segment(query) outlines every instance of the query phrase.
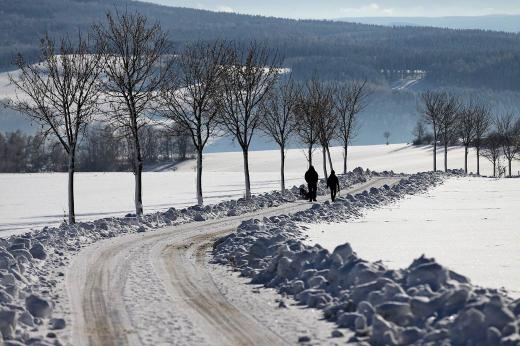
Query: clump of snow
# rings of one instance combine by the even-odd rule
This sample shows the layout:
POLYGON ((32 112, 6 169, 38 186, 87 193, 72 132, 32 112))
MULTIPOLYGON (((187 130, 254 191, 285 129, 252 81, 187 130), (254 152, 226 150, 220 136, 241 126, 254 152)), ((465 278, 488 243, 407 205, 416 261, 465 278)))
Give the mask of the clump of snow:
MULTIPOLYGON (((59 227, 46 227, 41 230, 0 239, 0 341, 4 340, 8 344, 40 344, 59 342, 54 331, 66 328, 65 320, 53 314, 54 306, 61 301, 57 291, 58 281, 63 280, 63 268, 68 265, 70 258, 84 247, 99 240, 130 233, 146 232, 164 227, 240 215, 297 201, 300 188, 295 186, 285 193, 276 191, 255 195, 250 200, 242 199, 225 201, 217 204, 204 206, 193 206, 179 210, 171 208, 164 212, 158 212, 138 218, 130 213, 123 218, 106 218, 88 222, 81 222, 74 225, 63 224, 59 227)), ((358 169, 341 177, 341 183, 344 187, 366 181, 369 177, 379 174, 358 169)), ((319 194, 326 194, 325 183, 322 179, 319 185, 319 194)))
POLYGON ((380 262, 369 262, 358 257, 349 244, 340 245, 332 253, 318 245, 308 246, 301 241, 304 233, 299 222, 311 222, 344 220, 359 216, 364 208, 371 208, 394 201, 407 195, 419 193, 441 182, 448 175, 437 173, 420 173, 403 180, 393 187, 386 186, 353 196, 348 195, 339 199, 334 203, 317 204, 311 209, 291 215, 283 215, 262 220, 250 220, 243 222, 236 232, 220 239, 214 245, 213 255, 215 262, 235 267, 244 276, 252 277, 252 282, 275 288, 282 294, 294 296, 296 300, 309 307, 323 309, 325 317, 342 328, 348 328, 356 333, 351 341, 374 345, 443 344, 464 345, 520 345, 520 300, 514 301, 500 291, 475 287, 467 278, 444 267, 434 260, 423 256, 415 260, 409 267, 398 270, 390 270, 380 262))

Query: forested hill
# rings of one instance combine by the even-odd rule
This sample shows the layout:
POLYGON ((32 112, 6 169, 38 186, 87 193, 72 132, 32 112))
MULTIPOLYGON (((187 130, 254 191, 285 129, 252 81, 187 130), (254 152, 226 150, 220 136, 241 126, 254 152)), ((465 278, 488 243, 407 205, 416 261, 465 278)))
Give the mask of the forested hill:
POLYGON ((338 79, 366 77, 375 82, 383 85, 395 77, 381 73, 381 70, 426 70, 427 80, 434 85, 452 85, 516 90, 520 90, 520 36, 515 34, 473 30, 469 31, 412 27, 393 27, 321 21, 301 21, 213 12, 182 8, 166 7, 140 2, 89 0, 0 0, 0 70, 10 69, 13 55, 17 52, 21 52, 33 59, 37 56, 39 39, 47 30, 52 36, 67 33, 73 36, 79 28, 86 30, 93 21, 103 20, 105 11, 125 6, 132 11, 136 10, 160 21, 180 50, 183 42, 196 39, 252 39, 265 40, 284 54, 287 65, 293 68, 298 79, 317 71, 323 78, 338 79))
POLYGON ((520 15, 485 15, 483 16, 458 16, 436 17, 365 17, 363 18, 359 17, 343 18, 337 19, 342 21, 369 24, 397 26, 421 26, 436 27, 456 29, 476 29, 500 31, 511 32, 520 32, 520 15))

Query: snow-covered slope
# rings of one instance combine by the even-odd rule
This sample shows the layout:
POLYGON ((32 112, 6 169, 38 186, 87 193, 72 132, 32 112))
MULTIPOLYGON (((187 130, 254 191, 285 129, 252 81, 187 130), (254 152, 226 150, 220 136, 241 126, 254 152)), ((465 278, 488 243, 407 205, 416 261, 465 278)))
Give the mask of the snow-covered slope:
MULTIPOLYGON (((51 174, 0 174, 0 229, 3 233, 61 223, 67 209, 66 174, 53 173, 51 174)), ((132 173, 78 173, 75 178, 76 188, 76 209, 80 220, 91 220, 106 216, 121 216, 133 210, 133 189, 134 179, 132 173)), ((143 175, 143 199, 146 213, 172 207, 185 207, 195 203, 195 161, 189 161, 181 164, 175 172, 148 172, 143 175)), ((349 170, 357 166, 379 171, 392 170, 399 172, 411 173, 430 170, 432 166, 432 147, 414 147, 403 144, 395 145, 353 146, 349 154, 349 170)), ((207 203, 215 203, 223 200, 242 197, 244 192, 242 154, 235 152, 205 154, 204 161, 203 186, 207 203)), ((253 193, 259 193, 279 188, 279 151, 251 151, 250 158, 250 165, 253 193)), ((287 152, 286 173, 288 185, 301 184, 307 163, 302 149, 292 149, 287 152)), ((449 152, 449 168, 459 168, 463 166, 463 150, 459 148, 451 148, 449 152)), ((342 171, 342 148, 333 148, 332 153, 336 171, 342 171)), ((315 165, 319 174, 323 176, 321 165, 321 152, 316 151, 314 157, 315 165)), ((491 174, 491 169, 489 163, 481 158, 482 174, 491 174)), ((473 152, 470 156, 470 170, 475 171, 476 164, 473 152)), ((438 152, 438 167, 442 168, 442 153, 438 152)), ((519 166, 515 164, 514 171, 518 170, 519 166)))
MULTIPOLYGON (((431 170, 433 163, 432 146, 413 146, 405 144, 392 144, 387 146, 383 145, 353 146, 349 148, 349 170, 359 166, 379 171, 388 170, 394 170, 395 172, 412 173, 431 170)), ((228 152, 226 153, 213 153, 205 155, 204 168, 206 172, 242 172, 242 152, 228 152)), ((269 172, 278 174, 280 153, 275 150, 250 152, 250 169, 254 172, 269 172)), ((300 175, 307 168, 303 149, 292 149, 287 152, 286 165, 286 171, 292 174, 296 173, 300 175)), ((464 150, 460 147, 450 147, 448 154, 448 168, 453 169, 462 168, 464 164, 464 150)), ((331 150, 334 166, 337 172, 342 172, 343 150, 339 147, 335 147, 331 150)), ((313 158, 313 163, 322 175, 322 156, 320 150, 315 150, 313 158)), ((492 174, 491 165, 485 159, 481 157, 481 174, 487 175, 492 174)), ((178 166, 178 171, 191 171, 195 169, 195 161, 188 161, 178 166)), ((471 150, 469 157, 469 171, 476 172, 476 154, 471 150)), ((443 169, 443 150, 438 147, 437 158, 437 169, 443 169)), ((518 171, 520 165, 515 165, 513 171, 518 171)))
POLYGON ((380 209, 367 211, 363 218, 348 223, 308 225, 308 245, 319 244, 331 251, 338 245, 349 242, 360 256, 372 261, 382 260, 388 266, 395 269, 405 267, 422 254, 435 258, 443 264, 458 272, 470 277, 474 284, 495 288, 506 287, 512 296, 520 297, 520 235, 518 227, 520 220, 518 213, 520 206, 520 183, 519 179, 501 180, 482 178, 452 178, 425 194, 411 197, 380 209))

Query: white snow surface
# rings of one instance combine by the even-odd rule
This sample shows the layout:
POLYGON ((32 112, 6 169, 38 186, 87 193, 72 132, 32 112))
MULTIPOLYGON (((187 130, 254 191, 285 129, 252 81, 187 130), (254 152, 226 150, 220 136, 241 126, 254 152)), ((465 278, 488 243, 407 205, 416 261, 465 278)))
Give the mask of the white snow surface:
POLYGON ((362 218, 344 223, 318 224, 305 224, 308 228, 305 233, 308 237, 305 242, 310 245, 319 244, 330 251, 339 245, 349 242, 361 258, 373 261, 382 260, 384 264, 393 269, 406 267, 416 258, 422 254, 435 258, 444 265, 471 278, 473 284, 493 288, 506 288, 511 296, 520 298, 520 213, 520 180, 516 179, 499 180, 487 178, 467 177, 459 177, 450 179, 424 194, 411 196, 392 204, 373 210, 368 210, 362 218))
MULTIPOLYGON (((319 258, 329 258, 336 267, 354 259, 349 254, 348 248, 339 251, 339 256, 327 254, 321 247, 308 248, 312 259, 309 263, 321 272, 311 270, 312 278, 308 278, 311 291, 295 296, 296 300, 317 308, 331 307, 327 315, 341 327, 352 328, 352 318, 358 318, 359 314, 344 313, 340 311, 344 306, 342 301, 349 293, 338 290, 355 278, 355 287, 360 295, 364 291, 363 284, 376 277, 378 285, 386 286, 385 296, 374 295, 368 298, 372 307, 383 309, 401 309, 394 321, 388 324, 382 319, 367 320, 375 328, 370 340, 377 344, 386 343, 386 338, 402 340, 409 338, 432 338, 440 332, 445 339, 449 329, 443 324, 449 322, 449 328, 463 328, 462 332, 449 330, 451 337, 465 337, 475 332, 471 329, 467 331, 464 326, 474 318, 488 318, 489 313, 486 309, 497 309, 504 319, 493 318, 485 321, 506 328, 509 322, 518 324, 511 311, 518 315, 520 311, 520 302, 513 302, 507 297, 497 296, 495 291, 479 291, 465 283, 466 279, 448 271, 424 258, 417 260, 414 267, 401 272, 388 270, 381 264, 360 260, 359 272, 351 277, 328 273, 325 268, 332 263, 328 260, 322 262, 319 258), (423 309, 421 304, 425 303, 427 312, 414 310, 414 314, 428 313, 446 299, 454 299, 453 306, 459 309, 467 303, 457 299, 471 296, 480 299, 478 309, 484 309, 482 313, 473 309, 470 315, 460 315, 456 322, 443 319, 431 326, 422 318, 418 325, 419 330, 403 326, 409 322, 407 299, 411 299, 419 305, 411 308, 423 309), (416 279, 431 281, 431 270, 443 272, 432 284, 439 285, 433 292, 417 284, 416 279), (382 298, 389 304, 379 308, 378 304, 382 298), (327 279, 331 282, 330 290, 322 291, 328 284, 327 279), (338 285, 334 278, 339 278, 342 283, 338 285)), ((290 193, 285 196, 275 192, 256 196, 250 202, 243 200, 228 201, 212 206, 196 207, 180 210, 172 208, 165 212, 146 215, 140 224, 133 218, 108 218, 89 223, 79 223, 74 226, 63 225, 58 228, 48 228, 35 232, 0 240, 0 282, 6 289, 0 288, 0 297, 7 305, 0 313, 6 325, 0 331, 4 336, 13 337, 26 343, 41 339, 41 335, 50 329, 61 329, 53 326, 65 323, 67 327, 69 321, 59 321, 64 310, 56 309, 57 314, 50 315, 53 306, 67 303, 58 289, 64 284, 61 272, 74 254, 85 246, 102 239, 129 233, 144 232, 165 227, 241 214, 292 202, 296 197, 290 193), (41 304, 32 300, 40 300, 50 308, 41 309, 41 304), (35 323, 42 323, 38 328, 33 327, 35 323), (55 322, 50 317, 59 318, 55 322)), ((273 217, 264 221, 275 237, 265 241, 275 241, 277 246, 267 249, 283 256, 296 256, 296 247, 302 250, 305 246, 296 239, 304 234, 295 222, 342 221, 359 217, 361 210, 380 207, 410 194, 421 193, 441 181, 442 175, 427 173, 412 176, 391 187, 385 185, 355 196, 343 196, 335 203, 314 204, 310 210, 296 213, 290 216, 273 217), (291 248, 284 247, 281 242, 284 238, 292 242, 291 248)), ((262 225, 258 225, 258 220, 250 220, 238 229, 247 232, 252 231, 260 244, 264 243, 260 236, 266 234, 262 225)), ((239 263, 243 263, 244 250, 251 237, 245 237, 229 245, 239 263)), ((268 258, 252 257, 249 265, 259 268, 241 267, 243 275, 251 275, 269 262, 268 258)), ((365 182, 367 178, 382 176, 357 169, 348 177, 348 183, 365 182)), ((287 274, 287 268, 279 267, 282 262, 273 262, 281 277, 287 274)), ((359 333, 366 333, 367 321, 360 317, 359 333)), ((498 338, 507 339, 506 332, 498 330, 498 338)), ((226 249, 220 255, 220 262, 229 254, 226 249)), ((384 173, 382 177, 394 177, 393 173, 384 173)), ((285 285, 286 293, 290 293, 292 286, 285 285)), ((321 194, 326 192, 322 183, 319 188, 321 194)), ((511 338, 520 337, 513 329, 511 338)), ((138 289, 147 286, 142 281, 138 289)), ((296 194, 299 189, 295 188, 291 191, 296 194)))
MULTIPOLYGON (((127 233, 143 232, 167 226, 237 215, 294 201, 295 196, 282 196, 278 193, 258 195, 250 202, 242 200, 229 201, 233 196, 242 197, 241 153, 219 153, 205 156, 205 188, 213 195, 205 201, 227 201, 213 206, 189 208, 181 210, 172 208, 165 212, 151 213, 152 209, 163 211, 172 206, 192 205, 194 201, 194 175, 192 162, 180 165, 177 172, 145 173, 145 204, 148 212, 141 224, 133 218, 108 218, 69 227, 49 228, 0 240, 0 298, 7 308, 0 311, 2 321, 8 321, 0 332, 28 343, 31 337, 38 337, 61 322, 49 320, 50 312, 37 307, 42 305, 36 299, 51 307, 62 299, 56 295, 56 284, 61 285, 63 276, 61 272, 75 253, 93 242, 127 233), (33 328, 36 322, 44 322, 37 328, 33 328)), ((305 286, 320 290, 338 277, 342 280, 351 279, 322 272, 331 263, 319 263, 320 255, 329 258, 337 267, 354 259, 360 261, 362 276, 355 274, 352 278, 366 281, 356 282, 353 288, 363 289, 362 284, 377 276, 377 285, 389 286, 384 297, 377 294, 367 298, 375 308, 384 298, 387 303, 382 309, 405 309, 396 315, 405 318, 388 324, 383 320, 376 320, 376 332, 371 335, 375 343, 386 343, 389 331, 391 340, 409 337, 407 333, 412 333, 419 338, 434 338, 440 331, 444 340, 448 331, 455 338, 471 335, 475 330, 457 331, 475 318, 486 318, 485 326, 494 323, 504 328, 513 323, 517 329, 495 330, 485 337, 491 340, 499 339, 520 338, 519 331, 520 301, 515 302, 494 290, 480 290, 466 283, 465 279, 425 258, 418 259, 414 266, 402 271, 394 271, 379 263, 364 261, 364 254, 352 258, 348 253, 349 246, 340 251, 340 257, 322 252, 320 247, 308 248, 316 262, 310 263, 321 272, 311 272, 312 283, 305 278, 305 286), (402 325, 407 323, 408 298, 419 305, 414 308, 422 309, 424 302, 429 313, 446 299, 454 299, 457 310, 466 305, 459 301, 459 297, 476 299, 476 309, 469 309, 467 314, 461 314, 457 321, 441 319, 433 325, 421 318, 420 333, 402 325), (442 272, 440 277, 436 276, 440 291, 432 292, 408 277, 431 275, 431 270, 442 272), (488 319, 486 309, 497 309, 504 320, 488 319), (385 278, 392 278, 395 282, 388 282, 385 278)), ((65 207, 66 175, 62 174, 0 175, 0 222, 6 234, 45 224, 60 223, 65 207)), ((306 246, 293 238, 305 234, 300 226, 302 222, 328 222, 351 221, 370 209, 388 206, 407 195, 422 193, 441 179, 435 174, 428 173, 409 178, 394 187, 384 186, 356 196, 355 198, 344 196, 335 203, 316 204, 308 211, 266 220, 269 232, 293 240, 295 248, 286 252, 279 237, 272 238, 281 249, 279 259, 285 255, 293 256, 306 246)), ((83 220, 115 215, 121 216, 132 211, 132 195, 133 175, 126 173, 86 174, 78 174, 77 207, 83 220)), ((353 147, 349 167, 365 162, 370 168, 411 172, 430 169, 431 163, 431 152, 427 147, 391 146, 353 147)), ((278 151, 254 152, 251 158, 255 193, 271 190, 278 186, 278 151)), ((313 291, 295 298, 306 305, 320 308, 347 297, 349 293, 338 291, 324 292, 313 291)), ((288 161, 288 185, 300 184, 306 164, 302 150, 291 150, 288 161)), ((254 256, 248 265, 260 267, 241 267, 243 275, 253 276, 271 260, 254 256)), ((359 315, 342 315, 343 311, 335 310, 332 315, 339 325, 351 328, 352 319, 359 315)), ((455 168, 462 165, 462 150, 454 147, 450 152, 450 161, 455 168)), ((230 247, 239 259, 245 255, 243 244, 239 241, 230 247)), ((336 147, 332 154, 338 171, 341 164, 341 150, 336 147)), ((244 224, 244 232, 252 225, 255 232, 266 227, 256 221, 244 224)), ((513 219, 515 209, 504 209, 504 214, 513 219)), ((496 181, 497 184, 515 184, 516 179, 496 181)), ((483 174, 489 173, 489 167, 482 159, 483 174)), ((361 317, 361 332, 366 332, 366 324, 361 317)), ((300 285, 293 286, 285 284, 284 288, 289 291, 300 285)), ((227 250, 220 254, 221 262, 228 254, 227 250)), ((280 278, 288 272, 281 266, 280 278)), ((441 264, 448 265, 443 258, 436 258, 441 264)), ((330 289, 341 289, 341 285, 334 284, 330 289)), ((317 152, 315 162, 321 161, 317 152)), ((319 174, 322 167, 316 164, 319 174)), ((466 275, 466 271, 456 270, 466 275)))
MULTIPOLYGON (((49 225, 57 225, 65 219, 67 208, 67 173, 42 173, 40 174, 0 174, 0 232, 3 236, 49 225)), ((84 221, 113 216, 122 216, 134 210, 133 199, 133 190, 134 178, 132 173, 77 173, 75 177, 76 209, 78 220, 84 221)), ((156 172, 147 172, 143 174, 143 200, 146 213, 162 211, 170 207, 182 208, 195 204, 195 162, 192 160, 178 165, 176 171, 156 172)), ((428 146, 415 147, 404 144, 394 145, 352 146, 349 153, 349 170, 359 166, 377 171, 392 170, 396 172, 411 173, 432 170, 432 148, 428 146)), ((243 197, 244 193, 244 184, 242 154, 237 152, 204 154, 203 190, 206 204, 213 204, 221 201, 243 197)), ((255 151, 250 153, 250 167, 253 193, 260 193, 279 188, 279 150, 255 151)), ((292 149, 287 151, 286 176, 288 186, 303 184, 303 175, 306 169, 306 161, 302 149, 292 149)), ((463 166, 463 148, 455 147, 449 150, 449 168, 455 169, 463 166)), ((332 157, 337 172, 342 171, 342 148, 332 148, 332 157)), ((321 164, 321 152, 315 151, 314 162, 319 175, 323 176, 321 164)), ((490 164, 481 158, 481 174, 491 174, 490 164)), ((476 161, 473 151, 470 155, 469 170, 475 172, 476 161)), ((442 168, 442 152, 438 151, 438 167, 442 168)), ((516 171, 520 168, 516 162, 512 169, 516 171)))
MULTIPOLYGON (((181 209, 170 208, 165 212, 160 212, 145 215, 141 220, 133 217, 99 219, 93 222, 80 222, 73 225, 62 224, 59 228, 49 227, 19 235, 13 235, 0 239, 0 334, 4 339, 15 340, 24 344, 43 342, 44 336, 50 330, 47 339, 56 339, 56 329, 59 333, 71 322, 62 318, 66 313, 67 308, 60 304, 68 303, 67 298, 62 296, 65 286, 63 269, 69 265, 71 258, 84 247, 104 239, 161 229, 166 227, 236 216, 295 202, 299 188, 295 187, 283 195, 277 191, 252 196, 251 200, 240 199, 236 200, 229 200, 213 205, 197 206, 181 209), (53 314, 54 306, 58 306, 58 315, 53 314)), ((361 169, 357 169, 353 172, 339 178, 343 187, 367 181, 367 177, 379 174, 366 173, 361 169)), ((137 282, 133 294, 148 294, 141 289, 146 289, 142 282, 137 282)), ((325 194, 325 185, 322 179, 318 187, 318 194, 325 194)), ((143 270, 142 266, 134 266, 135 271, 143 270)))
MULTIPOLYGON (((370 189, 361 193, 338 198, 334 203, 315 204, 311 209, 293 214, 255 220, 244 221, 235 232, 217 241, 214 246, 215 261, 235 268, 247 277, 251 277, 254 284, 263 284, 295 298, 300 303, 309 307, 323 309, 325 318, 336 323, 340 327, 355 331, 355 336, 348 341, 358 345, 520 345, 520 299, 515 301, 502 290, 482 288, 471 284, 468 278, 438 263, 435 259, 421 256, 414 259, 401 268, 389 268, 379 260, 371 261, 360 256, 348 242, 339 245, 330 251, 317 244, 313 246, 302 243, 306 230, 302 222, 315 223, 322 221, 347 221, 362 217, 367 210, 390 205, 407 196, 424 194, 428 189, 441 183, 448 176, 437 173, 420 173, 402 180, 396 185, 370 189)), ((372 241, 378 235, 373 235, 368 242, 372 241)), ((383 254, 384 246, 379 243, 383 254)))

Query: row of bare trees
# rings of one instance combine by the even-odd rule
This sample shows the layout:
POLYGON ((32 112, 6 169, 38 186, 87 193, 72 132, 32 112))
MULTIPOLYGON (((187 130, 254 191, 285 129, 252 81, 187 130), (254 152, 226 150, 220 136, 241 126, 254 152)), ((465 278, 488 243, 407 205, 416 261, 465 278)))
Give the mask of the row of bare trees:
POLYGON ((28 64, 20 54, 15 61, 20 72, 10 75, 11 83, 16 86, 17 94, 15 98, 8 101, 7 106, 23 113, 42 126, 43 133, 55 137, 68 155, 68 181, 69 223, 75 223, 74 196, 74 174, 76 167, 76 152, 81 135, 85 133, 87 126, 95 120, 106 120, 117 131, 123 134, 127 139, 131 149, 132 165, 135 178, 135 209, 138 216, 143 215, 142 198, 142 177, 143 161, 140 134, 148 120, 146 116, 160 92, 166 86, 173 64, 173 59, 162 60, 171 53, 171 47, 159 24, 148 25, 146 17, 137 14, 121 13, 112 14, 108 12, 106 23, 93 25, 92 32, 85 36, 80 34, 75 43, 67 37, 62 39, 57 43, 47 35, 41 42, 41 62, 37 64, 28 64))
POLYGON ((190 135, 197 152, 197 202, 203 204, 202 182, 203 150, 210 139, 223 133, 231 135, 242 150, 243 156, 246 198, 251 198, 249 167, 249 146, 258 129, 278 144, 281 155, 280 179, 282 192, 286 190, 284 172, 286 151, 291 141, 297 138, 298 142, 307 146, 307 159, 311 166, 314 148, 319 144, 323 148, 324 168, 327 176, 327 158, 331 169, 330 143, 340 139, 344 145, 344 169, 345 173, 349 145, 354 137, 359 113, 365 108, 368 94, 367 82, 353 82, 341 85, 328 85, 314 78, 303 85, 295 82, 289 73, 281 68, 279 58, 260 44, 252 43, 244 48, 229 42, 199 43, 188 45, 178 58, 179 62, 174 85, 162 92, 159 98, 160 114, 164 119, 171 120, 164 125, 174 124, 190 135))
POLYGON ((343 173, 347 171, 348 148, 355 136, 359 125, 359 114, 366 107, 369 94, 366 81, 354 81, 342 84, 327 84, 314 77, 303 85, 297 84, 290 77, 279 82, 263 103, 263 119, 260 126, 261 130, 273 139, 279 145, 281 156, 281 190, 285 191, 284 166, 286 149, 290 141, 296 138, 298 142, 306 147, 304 152, 310 167, 313 163, 313 154, 316 148, 321 146, 324 172, 324 177, 328 176, 327 165, 333 170, 333 163, 330 152, 330 147, 333 142, 341 142, 343 149, 343 173))
POLYGON ((336 86, 324 84, 315 78, 300 86, 290 78, 279 78, 285 71, 281 67, 281 59, 263 45, 254 42, 247 45, 230 42, 201 42, 190 44, 180 54, 175 55, 165 33, 158 23, 149 23, 144 15, 126 13, 107 13, 106 22, 93 25, 91 32, 73 41, 65 37, 57 42, 48 36, 42 40, 41 63, 29 65, 20 54, 15 61, 20 72, 10 75, 10 81, 16 86, 17 96, 7 102, 7 106, 23 113, 42 126, 43 135, 51 136, 60 143, 68 157, 68 183, 69 223, 75 223, 74 196, 74 177, 78 144, 89 124, 104 121, 127 141, 135 181, 134 202, 137 217, 143 216, 142 189, 143 153, 143 134, 147 126, 158 126, 173 134, 189 137, 197 153, 197 202, 203 205, 202 174, 204 148, 211 139, 224 133, 232 136, 242 149, 245 181, 245 198, 251 198, 249 166, 249 149, 253 137, 259 129, 274 139, 281 148, 281 186, 285 190, 284 167, 285 153, 290 139, 296 134, 300 142, 308 146, 308 161, 311 166, 313 151, 318 144, 323 148, 324 172, 327 176, 327 159, 332 170, 332 163, 329 146, 333 140, 342 140, 344 148, 344 171, 346 171, 348 147, 355 133, 358 113, 365 107, 368 94, 365 81, 336 86))
MULTIPOLYGON (((453 143, 461 143, 464 147, 465 152, 464 159, 464 171, 468 173, 468 156, 470 147, 474 147, 476 152, 477 166, 477 174, 480 174, 480 156, 482 155, 493 163, 493 171, 496 176, 496 167, 500 157, 504 156, 508 162, 508 176, 512 176, 512 161, 520 157, 520 119, 515 118, 513 114, 509 114, 494 117, 489 106, 480 100, 472 99, 465 101, 459 97, 444 91, 428 91, 422 94, 424 120, 429 124, 432 131, 433 141, 433 170, 437 171, 437 146, 439 142, 444 148, 444 170, 448 171, 448 146, 453 143)), ((424 131, 419 124, 417 128, 418 135, 424 136, 424 131)))
POLYGON ((159 92, 157 105, 158 113, 164 120, 163 125, 168 128, 175 126, 190 136, 197 153, 197 175, 196 192, 198 204, 203 205, 202 177, 203 165, 203 151, 209 140, 219 135, 225 133, 233 137, 242 149, 243 157, 246 199, 251 199, 251 186, 249 168, 249 149, 253 136, 262 123, 264 106, 278 79, 280 71, 280 62, 276 55, 264 46, 254 42, 246 46, 228 42, 215 42, 211 43, 199 42, 187 46, 179 55, 176 74, 170 80, 171 84, 159 92))
POLYGON ((17 96, 7 102, 8 106, 26 115, 42 126, 43 134, 52 136, 60 142, 68 157, 68 183, 69 223, 75 223, 74 196, 74 178, 78 142, 89 124, 95 121, 106 121, 128 141, 135 180, 135 208, 137 216, 142 216, 143 129, 152 122, 153 114, 159 114, 174 121, 164 122, 171 131, 183 135, 189 134, 198 153, 197 186, 198 203, 202 204, 201 174, 203 149, 218 125, 233 134, 243 149, 246 178, 246 197, 251 197, 248 167, 248 148, 260 118, 259 105, 276 79, 278 71, 267 50, 256 44, 252 44, 244 50, 236 44, 199 44, 187 49, 177 60, 165 33, 158 23, 149 24, 145 16, 129 13, 108 13, 106 23, 93 25, 92 32, 85 37, 80 35, 76 44, 66 37, 57 44, 47 36, 42 41, 41 63, 29 65, 20 54, 15 61, 19 72, 10 76, 11 82, 16 86, 17 96))
MULTIPOLYGON (((68 172, 68 157, 61 144, 52 137, 45 138, 40 132, 32 135, 19 131, 9 133, 0 131, 0 173, 29 173, 52 172, 68 172)), ((83 134, 79 146, 76 150, 75 166, 77 171, 88 172, 103 172, 126 171, 131 170, 128 159, 130 150, 127 139, 122 137, 110 126, 101 123, 89 126, 88 130, 83 134)), ((149 126, 141 129, 142 146, 144 163, 149 169, 165 167, 161 165, 185 160, 191 157, 194 152, 188 137, 184 136, 173 136, 156 127, 149 126)))
MULTIPOLYGON (((493 175, 497 177, 501 159, 503 158, 507 161, 508 171, 507 176, 512 177, 512 161, 520 159, 520 118, 515 118, 513 114, 509 113, 495 118, 491 122, 491 130, 487 135, 483 142, 483 148, 482 155, 492 163, 493 167, 493 175)), ((505 168, 503 173, 505 176, 505 168)))

